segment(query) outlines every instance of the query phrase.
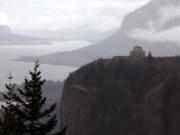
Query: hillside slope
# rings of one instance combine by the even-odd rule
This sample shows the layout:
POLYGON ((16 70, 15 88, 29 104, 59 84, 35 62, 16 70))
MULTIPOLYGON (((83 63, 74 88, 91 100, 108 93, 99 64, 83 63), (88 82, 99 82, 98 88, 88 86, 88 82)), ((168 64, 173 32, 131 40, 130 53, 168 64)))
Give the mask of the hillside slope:
POLYGON ((179 107, 180 101, 180 57, 164 58, 153 58, 137 59, 126 57, 115 57, 111 59, 101 59, 84 66, 69 76, 65 83, 61 104, 61 121, 62 126, 68 126, 68 131, 67 135, 112 135, 116 134, 121 135, 180 135, 180 111, 179 107))
MULTIPOLYGON (((155 40, 150 36, 157 34, 161 31, 162 32, 166 32, 167 30, 176 29, 180 24, 180 16, 176 15, 178 11, 170 13, 171 17, 162 22, 162 19, 165 13, 161 13, 164 9, 168 9, 164 11, 169 11, 168 7, 169 8, 176 9, 180 6, 180 0, 152 0, 147 4, 140 8, 128 14, 124 19, 122 23, 120 28, 111 36, 103 41, 93 45, 80 49, 71 52, 67 52, 52 54, 44 56, 40 56, 38 59, 43 63, 49 64, 53 64, 73 66, 80 66, 101 57, 106 58, 118 55, 127 55, 132 47, 136 45, 141 45, 145 50, 152 51, 154 55, 159 56, 174 56, 180 54, 180 48, 179 43, 173 42, 172 40, 162 39, 159 37, 155 40), (147 32, 155 30, 155 33, 149 36, 148 39, 144 38, 134 37, 139 34, 145 36, 140 32, 134 34, 136 35, 132 34, 138 30, 141 31, 147 31, 147 32)), ((23 61, 27 61, 31 62, 38 58, 26 57, 22 57, 18 60, 23 61)), ((175 32, 171 37, 178 34, 175 32)))
POLYGON ((27 36, 20 35, 12 32, 10 28, 6 25, 0 25, 0 45, 25 45, 30 44, 28 45, 47 44, 51 44, 51 41, 49 41, 46 39, 38 38, 27 36))

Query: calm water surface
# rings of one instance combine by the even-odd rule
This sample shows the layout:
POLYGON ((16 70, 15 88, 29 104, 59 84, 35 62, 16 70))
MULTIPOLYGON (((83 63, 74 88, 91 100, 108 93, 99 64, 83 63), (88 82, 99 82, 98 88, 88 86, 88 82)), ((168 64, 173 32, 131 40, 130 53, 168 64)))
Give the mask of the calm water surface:
MULTIPOLYGON (((56 52, 68 51, 80 48, 89 45, 89 43, 84 41, 67 41, 63 42, 58 42, 52 45, 33 45, 9 46, 0 46, 0 89, 1 91, 5 90, 4 84, 8 82, 7 77, 10 71, 11 71, 14 77, 13 82, 19 84, 23 82, 25 76, 29 77, 28 76, 28 71, 32 69, 34 64, 32 63, 15 62, 10 60, 17 58, 21 56, 36 56, 43 55, 56 52)), ((42 76, 48 80, 53 80, 55 81, 60 80, 64 80, 69 74, 71 72, 77 69, 78 68, 63 66, 57 66, 53 65, 41 64, 40 68, 42 72, 42 76)))

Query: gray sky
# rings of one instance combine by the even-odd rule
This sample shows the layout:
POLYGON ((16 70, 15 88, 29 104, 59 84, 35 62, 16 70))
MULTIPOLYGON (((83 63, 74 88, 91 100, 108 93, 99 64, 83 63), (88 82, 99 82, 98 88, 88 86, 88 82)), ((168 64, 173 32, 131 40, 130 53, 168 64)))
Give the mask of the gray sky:
POLYGON ((166 6, 164 5, 158 9, 159 11, 159 15, 160 15, 158 19, 151 21, 149 21, 147 20, 148 27, 146 28, 138 28, 133 30, 131 34, 130 32, 130 36, 135 38, 147 40, 162 41, 167 41, 180 43, 180 37, 179 39, 180 31, 180 4, 173 5, 171 4, 167 4, 166 6), (170 27, 168 28, 163 30, 162 28, 164 25, 165 27, 167 23, 170 27))
POLYGON ((6 24, 10 26, 14 30, 40 30, 44 29, 51 30, 76 29, 83 28, 100 31, 106 31, 115 29, 119 27, 122 20, 125 15, 130 12, 150 1, 151 0, 0 0, 0 24, 6 24))

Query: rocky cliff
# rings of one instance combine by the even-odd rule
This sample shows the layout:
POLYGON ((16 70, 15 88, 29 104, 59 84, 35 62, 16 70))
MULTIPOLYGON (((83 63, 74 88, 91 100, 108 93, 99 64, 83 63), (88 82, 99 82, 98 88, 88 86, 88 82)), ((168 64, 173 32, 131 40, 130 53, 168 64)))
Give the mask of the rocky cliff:
POLYGON ((61 113, 61 121, 62 126, 68 126, 68 130, 67 135, 145 135, 180 135, 180 106, 179 108, 180 100, 180 57, 158 58, 144 58, 136 59, 128 57, 115 57, 111 59, 101 59, 84 66, 69 76, 65 83, 62 100, 61 113))

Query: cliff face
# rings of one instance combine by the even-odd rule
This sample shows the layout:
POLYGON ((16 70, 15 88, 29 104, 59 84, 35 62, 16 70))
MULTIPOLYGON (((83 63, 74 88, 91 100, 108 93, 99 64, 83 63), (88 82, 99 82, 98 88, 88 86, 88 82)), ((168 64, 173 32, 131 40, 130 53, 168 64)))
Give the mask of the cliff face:
POLYGON ((68 131, 67 135, 111 135, 115 134, 122 135, 180 135, 180 106, 179 108, 180 100, 180 57, 168 58, 140 59, 135 59, 124 57, 115 57, 112 59, 107 59, 105 60, 101 59, 96 61, 81 68, 69 76, 65 83, 62 100, 61 116, 62 126, 68 126, 68 131))

